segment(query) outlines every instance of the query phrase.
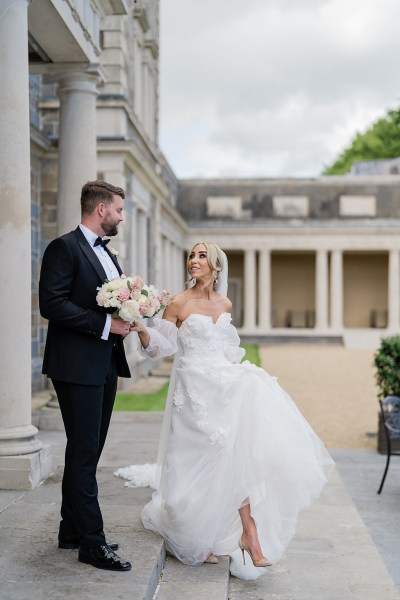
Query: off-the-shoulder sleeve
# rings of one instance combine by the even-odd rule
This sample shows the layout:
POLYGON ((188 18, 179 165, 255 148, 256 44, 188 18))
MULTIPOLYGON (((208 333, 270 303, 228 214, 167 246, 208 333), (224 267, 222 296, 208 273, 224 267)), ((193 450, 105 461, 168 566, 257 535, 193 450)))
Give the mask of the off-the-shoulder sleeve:
POLYGON ((147 348, 143 348, 140 343, 138 349, 141 354, 151 359, 157 359, 175 354, 178 350, 177 337, 178 329, 174 323, 165 319, 154 318, 154 326, 151 328, 146 328, 150 337, 150 341, 147 348))

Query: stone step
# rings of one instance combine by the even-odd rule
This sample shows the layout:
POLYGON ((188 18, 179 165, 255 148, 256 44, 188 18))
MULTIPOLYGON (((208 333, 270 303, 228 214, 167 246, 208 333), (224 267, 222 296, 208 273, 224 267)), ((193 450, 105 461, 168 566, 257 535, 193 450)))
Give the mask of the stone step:
POLYGON ((106 533, 109 540, 117 540, 120 546, 119 555, 129 560, 133 566, 132 571, 120 573, 110 573, 79 562, 77 550, 61 550, 57 548, 57 534, 59 518, 61 468, 57 469, 53 475, 32 492, 21 494, 0 513, 0 557, 1 587, 0 597, 5 600, 43 600, 47 598, 67 600, 74 596, 80 600, 93 600, 97 598, 117 598, 125 600, 152 600, 156 589, 165 559, 165 547, 162 538, 142 529, 140 514, 143 505, 150 497, 150 489, 135 490, 135 495, 113 476, 113 468, 103 467, 97 470, 102 510, 107 529, 106 533))
POLYGON ((154 600, 227 600, 229 587, 229 558, 226 556, 219 557, 219 563, 215 565, 211 564, 205 564, 200 566, 194 567, 182 564, 178 560, 171 556, 167 556, 157 589, 154 595, 154 600))

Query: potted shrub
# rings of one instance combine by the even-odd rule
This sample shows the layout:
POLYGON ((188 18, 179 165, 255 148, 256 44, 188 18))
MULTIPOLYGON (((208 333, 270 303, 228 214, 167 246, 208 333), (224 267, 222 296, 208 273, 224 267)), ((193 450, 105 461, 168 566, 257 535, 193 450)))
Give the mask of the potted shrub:
MULTIPOLYGON (((381 344, 374 357, 374 362, 376 369, 376 379, 379 390, 379 398, 383 399, 388 396, 395 396, 400 397, 400 336, 394 336, 381 339, 381 344)), ((382 420, 381 414, 379 411, 378 428, 378 452, 386 454, 387 448, 386 441, 386 437, 382 420)), ((393 451, 400 451, 400 439, 394 439, 391 444, 393 451)))

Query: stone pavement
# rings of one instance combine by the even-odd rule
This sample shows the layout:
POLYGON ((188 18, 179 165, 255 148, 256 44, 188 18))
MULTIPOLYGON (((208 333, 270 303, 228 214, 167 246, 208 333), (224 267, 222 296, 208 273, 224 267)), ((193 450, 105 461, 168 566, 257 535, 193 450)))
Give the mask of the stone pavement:
POLYGON ((62 432, 41 432, 40 438, 51 445, 55 467, 54 475, 35 490, 28 492, 0 491, 0 600, 64 600, 74 597, 84 600, 99 600, 113 598, 120 600, 226 600, 400 600, 400 554, 398 550, 400 535, 400 462, 394 458, 381 497, 376 494, 385 459, 371 450, 336 450, 332 452, 338 467, 319 501, 301 514, 295 537, 284 559, 259 580, 250 582, 229 578, 227 557, 223 557, 219 565, 185 566, 168 556, 166 562, 163 541, 157 536, 142 529, 140 518, 141 507, 150 497, 150 489, 133 489, 125 487, 122 479, 112 476, 117 467, 154 461, 161 418, 161 413, 115 413, 99 470, 100 497, 108 538, 120 542, 121 555, 131 560, 134 566, 130 573, 112 573, 95 569, 77 561, 77 551, 57 550, 56 539, 59 516, 60 486, 65 438, 62 432))

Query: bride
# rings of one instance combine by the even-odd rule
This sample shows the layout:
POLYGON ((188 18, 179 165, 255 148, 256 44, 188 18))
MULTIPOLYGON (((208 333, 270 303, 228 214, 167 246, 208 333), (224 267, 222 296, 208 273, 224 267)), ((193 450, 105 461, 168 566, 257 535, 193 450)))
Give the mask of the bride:
POLYGON ((159 448, 156 488, 151 500, 141 512, 144 527, 160 534, 165 539, 167 550, 185 564, 218 563, 218 555, 233 554, 240 547, 245 563, 245 551, 255 567, 265 567, 279 560, 293 535, 299 511, 319 496, 333 462, 323 445, 287 394, 272 376, 247 361, 240 364, 245 352, 239 345, 240 339, 231 321, 231 303, 226 295, 228 266, 226 256, 216 244, 201 242, 194 246, 186 263, 194 286, 175 296, 164 311, 163 319, 154 319, 154 328, 147 328, 137 321, 131 328, 138 333, 142 352, 153 360, 176 353, 170 384, 159 448))

